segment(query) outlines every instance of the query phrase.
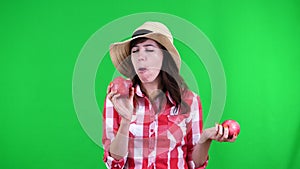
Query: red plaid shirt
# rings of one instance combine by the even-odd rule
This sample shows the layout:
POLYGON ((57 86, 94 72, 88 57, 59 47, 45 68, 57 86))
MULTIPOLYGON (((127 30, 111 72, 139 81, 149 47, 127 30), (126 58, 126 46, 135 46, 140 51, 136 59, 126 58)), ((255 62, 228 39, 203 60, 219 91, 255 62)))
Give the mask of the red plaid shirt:
MULTIPOLYGON (((155 113, 153 106, 149 100, 141 91, 138 85, 135 88, 135 94, 139 97, 134 104, 135 110, 133 114, 129 129, 128 139, 129 139, 127 155, 122 160, 115 160, 109 153, 109 147, 116 135, 120 124, 121 118, 114 108, 110 100, 106 98, 103 115, 103 135, 102 140, 104 147, 104 161, 106 164, 107 168, 113 168, 117 169, 121 168, 136 169, 152 168, 163 169, 181 169, 185 168, 191 169, 195 168, 194 163, 192 160, 192 151, 195 144, 199 141, 202 130, 202 108, 199 96, 189 90, 182 99, 190 106, 191 110, 188 114, 178 114, 178 111, 174 111, 175 105, 168 92, 165 94, 165 107, 158 113, 155 113), (169 102, 166 101, 169 98, 169 102)), ((202 169, 206 168, 208 160, 199 168, 202 169)))

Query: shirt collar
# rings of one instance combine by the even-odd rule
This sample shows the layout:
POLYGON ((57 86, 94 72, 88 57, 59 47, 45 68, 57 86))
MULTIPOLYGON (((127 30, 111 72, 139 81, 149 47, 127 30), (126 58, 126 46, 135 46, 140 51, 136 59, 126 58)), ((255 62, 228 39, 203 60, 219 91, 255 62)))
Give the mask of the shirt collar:
POLYGON ((140 97, 144 97, 145 96, 142 92, 140 86, 137 84, 135 88, 135 93, 140 97))

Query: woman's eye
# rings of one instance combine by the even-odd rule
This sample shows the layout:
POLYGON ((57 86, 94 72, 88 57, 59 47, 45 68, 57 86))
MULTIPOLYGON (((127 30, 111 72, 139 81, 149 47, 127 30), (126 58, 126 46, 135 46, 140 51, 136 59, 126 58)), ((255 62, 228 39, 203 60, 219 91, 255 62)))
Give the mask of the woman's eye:
POLYGON ((155 49, 155 47, 151 46, 147 46, 145 49, 146 52, 153 52, 155 49))
POLYGON ((132 53, 134 53, 138 52, 138 50, 132 50, 132 53))

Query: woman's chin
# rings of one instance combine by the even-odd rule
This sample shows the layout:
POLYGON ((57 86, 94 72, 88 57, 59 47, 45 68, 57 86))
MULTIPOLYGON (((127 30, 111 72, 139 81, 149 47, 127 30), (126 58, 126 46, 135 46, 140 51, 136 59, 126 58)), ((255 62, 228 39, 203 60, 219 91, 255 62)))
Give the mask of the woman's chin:
POLYGON ((142 78, 140 78, 141 82, 144 83, 149 83, 154 82, 154 79, 142 78))
POLYGON ((140 79, 142 83, 149 83, 154 82, 155 78, 155 77, 148 76, 148 77, 143 76, 139 76, 139 80, 140 79))

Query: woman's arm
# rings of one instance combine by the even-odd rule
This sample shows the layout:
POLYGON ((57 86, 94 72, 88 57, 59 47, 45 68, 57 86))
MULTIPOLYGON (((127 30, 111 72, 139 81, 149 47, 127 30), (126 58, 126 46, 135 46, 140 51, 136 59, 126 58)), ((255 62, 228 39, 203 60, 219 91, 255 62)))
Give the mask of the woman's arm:
POLYGON ((127 154, 128 152, 129 132, 129 128, 133 111, 133 104, 134 88, 131 88, 130 94, 128 98, 126 98, 120 97, 120 93, 119 95, 116 90, 111 90, 112 85, 110 85, 107 90, 108 93, 108 97, 111 101, 114 107, 114 108, 122 118, 117 133, 115 137, 112 141, 109 148, 109 152, 111 156, 112 157, 117 160, 124 158, 127 154))
POLYGON ((192 155, 192 158, 194 162, 195 166, 195 168, 199 168, 197 167, 203 166, 203 164, 207 161, 208 157, 208 151, 210 147, 212 140, 208 139, 210 140, 208 140, 202 143, 198 143, 195 147, 192 155))
POLYGON ((194 150, 192 156, 196 168, 203 165, 206 161, 208 157, 208 153, 212 140, 215 140, 221 142, 234 142, 236 138, 237 137, 231 138, 233 139, 228 139, 228 136, 229 132, 228 127, 223 127, 222 125, 218 124, 216 124, 216 126, 211 128, 205 129, 203 132, 199 142, 197 144, 194 148, 194 150))
POLYGON ((119 160, 123 158, 127 155, 128 149, 128 143, 129 139, 128 137, 129 131, 130 121, 124 118, 122 118, 119 129, 115 138, 112 142, 109 149, 110 154, 114 159, 119 160))

